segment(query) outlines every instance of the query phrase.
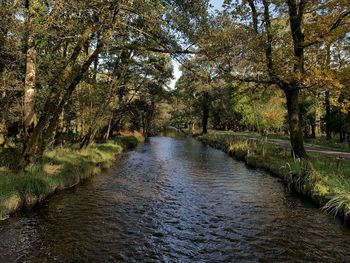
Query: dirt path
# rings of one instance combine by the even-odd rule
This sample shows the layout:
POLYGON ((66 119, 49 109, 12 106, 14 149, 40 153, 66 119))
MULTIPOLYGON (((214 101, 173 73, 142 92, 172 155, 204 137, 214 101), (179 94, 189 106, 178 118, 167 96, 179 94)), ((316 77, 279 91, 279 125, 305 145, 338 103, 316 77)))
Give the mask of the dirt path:
MULTIPOLYGON (((259 141, 263 141, 276 145, 286 148, 291 148, 291 146, 289 140, 285 139, 269 138, 263 137, 255 134, 251 134, 242 132, 234 132, 224 131, 220 132, 218 131, 214 131, 217 133, 222 134, 226 134, 230 136, 235 136, 259 141)), ((337 158, 343 158, 349 160, 350 160, 350 152, 348 152, 333 150, 323 146, 311 145, 305 142, 304 146, 306 151, 312 153, 316 153, 323 154, 337 158)))

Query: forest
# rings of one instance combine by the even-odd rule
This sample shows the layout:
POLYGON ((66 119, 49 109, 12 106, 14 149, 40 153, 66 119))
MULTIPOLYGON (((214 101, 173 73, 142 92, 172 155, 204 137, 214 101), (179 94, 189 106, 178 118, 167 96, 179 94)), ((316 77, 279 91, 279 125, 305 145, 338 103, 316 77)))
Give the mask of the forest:
POLYGON ((350 102, 349 98, 350 78, 350 5, 348 0, 258 0, 224 1, 220 10, 214 8, 211 1, 203 0, 156 0, 95 0, 89 1, 67 0, 5 0, 0 2, 0 165, 6 171, 26 172, 31 165, 42 162, 46 153, 56 149, 86 149, 95 143, 105 142, 126 133, 139 132, 145 137, 156 135, 162 128, 170 125, 190 133, 205 134, 210 130, 217 130, 288 136, 294 158, 309 159, 304 146, 305 140, 319 141, 325 145, 337 145, 346 151, 350 142, 350 102), (182 74, 174 86, 174 65, 182 74))
POLYGON ((350 0, 0 0, 0 262, 350 262, 349 226, 350 218, 350 0))
POLYGON ((207 1, 9 1, 1 1, 0 68, 1 115, 0 136, 1 148, 14 148, 21 157, 19 162, 22 168, 40 157, 47 148, 79 142, 82 149, 97 139, 106 139, 122 130, 140 130, 146 136, 153 134, 162 126, 171 124, 177 127, 202 127, 203 134, 210 128, 224 130, 247 130, 261 133, 276 132, 289 134, 294 154, 299 157, 307 157, 303 145, 303 137, 325 136, 328 141, 337 136, 339 142, 350 141, 348 107, 349 69, 349 2, 344 0, 324 1, 225 1, 222 11, 210 11, 207 1), (173 77, 173 60, 181 65, 182 75, 173 90, 168 86, 173 77))
POLYGON ((289 134, 294 155, 303 158, 307 157, 303 144, 303 138, 313 138, 320 137, 331 142, 334 137, 340 143, 349 141, 348 122, 349 54, 349 4, 344 1, 240 1, 234 4, 228 1, 223 12, 214 17, 209 30, 202 37, 204 51, 187 61, 183 66, 183 74, 177 85, 174 97, 180 97, 179 109, 173 115, 173 122, 185 126, 200 123, 203 133, 207 132, 208 120, 210 126, 217 130, 254 131, 262 134, 271 133, 289 134))

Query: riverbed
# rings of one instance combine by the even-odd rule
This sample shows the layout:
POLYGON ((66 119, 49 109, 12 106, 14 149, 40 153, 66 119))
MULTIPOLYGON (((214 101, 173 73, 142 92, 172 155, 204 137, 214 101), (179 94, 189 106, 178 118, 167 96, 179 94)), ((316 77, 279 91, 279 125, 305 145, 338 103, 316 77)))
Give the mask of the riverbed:
POLYGON ((182 137, 173 138, 159 136, 139 145, 136 149, 121 156, 112 169, 91 179, 84 184, 55 196, 38 208, 0 223, 0 262, 263 262, 343 262, 350 261, 350 229, 341 224, 340 220, 327 215, 308 202, 288 191, 280 180, 262 171, 249 169, 242 163, 231 158, 224 153, 204 145, 194 139, 182 137))

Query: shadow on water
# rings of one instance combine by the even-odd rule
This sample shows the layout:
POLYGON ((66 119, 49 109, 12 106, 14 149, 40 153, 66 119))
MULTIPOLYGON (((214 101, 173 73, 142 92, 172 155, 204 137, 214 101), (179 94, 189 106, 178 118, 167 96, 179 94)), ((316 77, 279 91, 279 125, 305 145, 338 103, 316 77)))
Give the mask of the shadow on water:
POLYGON ((186 134, 181 131, 178 129, 174 127, 165 127, 158 135, 158 136, 163 137, 167 137, 179 139, 185 139, 187 138, 186 134))
POLYGON ((326 215, 308 203, 288 192, 278 179, 260 171, 246 169, 245 165, 230 158, 222 152, 208 147, 175 131, 168 131, 161 135, 173 137, 152 137, 148 143, 139 145, 137 149, 122 156, 108 173, 94 177, 84 185, 55 197, 43 207, 0 224, 0 262, 6 262, 348 262, 350 258, 350 231, 341 225, 338 220, 326 215))

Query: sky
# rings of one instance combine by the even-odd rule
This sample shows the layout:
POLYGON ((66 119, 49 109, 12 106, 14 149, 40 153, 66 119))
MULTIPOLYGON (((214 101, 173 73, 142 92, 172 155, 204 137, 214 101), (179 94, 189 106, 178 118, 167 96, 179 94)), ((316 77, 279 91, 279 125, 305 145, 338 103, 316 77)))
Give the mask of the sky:
MULTIPOLYGON (((171 89, 174 89, 176 84, 177 80, 181 77, 182 73, 180 69, 181 65, 175 60, 173 60, 172 63, 173 63, 174 71, 174 77, 169 86, 170 86, 171 89)), ((210 0, 210 4, 213 6, 212 10, 216 10, 216 9, 220 10, 222 7, 222 3, 223 5, 224 0, 210 0)))
POLYGON ((213 5, 213 9, 215 10, 216 9, 220 10, 222 7, 222 3, 223 5, 224 0, 210 0, 211 5, 213 5))

